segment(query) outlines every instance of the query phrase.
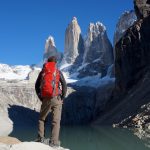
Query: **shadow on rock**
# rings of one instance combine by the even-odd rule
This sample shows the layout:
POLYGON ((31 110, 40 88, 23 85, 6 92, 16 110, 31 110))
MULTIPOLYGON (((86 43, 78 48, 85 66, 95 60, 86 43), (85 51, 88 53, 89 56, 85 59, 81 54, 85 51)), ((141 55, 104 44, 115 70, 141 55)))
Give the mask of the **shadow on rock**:
POLYGON ((95 104, 95 100, 96 92, 95 88, 71 86, 71 87, 68 88, 68 93, 69 93, 67 97, 64 101, 63 108, 62 119, 62 123, 65 124, 84 124, 88 123, 92 120, 93 116, 93 111, 95 104))
POLYGON ((31 135, 27 132, 32 132, 30 131, 34 132, 32 133, 35 138, 37 133, 37 128, 39 113, 35 111, 25 107, 21 106, 13 105, 14 106, 10 106, 8 109, 9 118, 12 120, 13 124, 13 132, 12 130, 11 136, 14 136, 18 138, 19 139, 23 140, 28 139, 29 141, 31 137, 26 138, 25 135, 31 135), (24 135, 24 137, 21 136, 24 135))

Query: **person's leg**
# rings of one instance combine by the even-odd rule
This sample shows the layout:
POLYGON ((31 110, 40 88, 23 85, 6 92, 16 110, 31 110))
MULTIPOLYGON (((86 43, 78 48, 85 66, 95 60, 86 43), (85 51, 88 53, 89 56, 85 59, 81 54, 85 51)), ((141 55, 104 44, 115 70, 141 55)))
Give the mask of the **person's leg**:
POLYGON ((44 99, 42 102, 40 113, 39 119, 38 130, 38 136, 39 138, 43 138, 45 135, 45 120, 51 108, 51 100, 47 99, 44 99))
POLYGON ((51 134, 50 143, 54 145, 59 146, 60 144, 59 138, 60 126, 61 117, 62 107, 62 102, 60 98, 56 97, 54 97, 51 101, 51 115, 52 119, 51 126, 52 124, 51 130, 51 134))

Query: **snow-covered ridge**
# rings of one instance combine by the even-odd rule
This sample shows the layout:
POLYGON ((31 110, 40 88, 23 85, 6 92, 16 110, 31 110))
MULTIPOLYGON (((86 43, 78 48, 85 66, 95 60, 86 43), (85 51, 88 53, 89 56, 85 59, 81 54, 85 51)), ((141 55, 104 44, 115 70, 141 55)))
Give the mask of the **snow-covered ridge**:
MULTIPOLYGON (((97 87, 105 84, 106 83, 111 81, 114 82, 114 78, 111 78, 107 72, 107 76, 103 78, 101 78, 101 74, 100 73, 94 76, 87 76, 81 79, 80 79, 77 77, 79 73, 78 71, 86 66, 86 64, 80 67, 79 67, 77 72, 72 74, 69 74, 67 70, 70 66, 71 68, 70 64, 66 64, 66 65, 61 66, 60 70, 64 70, 62 71, 67 83, 72 84, 78 86, 86 86, 93 87, 97 88, 97 87)), ((33 78, 37 77, 37 72, 32 70, 41 70, 41 68, 37 68, 37 67, 32 68, 32 67, 28 65, 24 66, 19 65, 15 66, 10 66, 6 64, 0 64, 0 80, 4 79, 7 80, 21 80, 26 81, 24 80, 28 79, 28 78, 32 71, 33 77, 33 78), (35 77, 34 75, 35 73, 35 77)), ((111 68, 111 67, 112 66, 108 67, 111 68)))
POLYGON ((33 70, 40 70, 40 68, 34 67, 32 67, 28 65, 22 66, 24 65, 18 65, 10 66, 6 64, 0 64, 0 79, 11 80, 23 80, 27 78, 29 73, 33 70))

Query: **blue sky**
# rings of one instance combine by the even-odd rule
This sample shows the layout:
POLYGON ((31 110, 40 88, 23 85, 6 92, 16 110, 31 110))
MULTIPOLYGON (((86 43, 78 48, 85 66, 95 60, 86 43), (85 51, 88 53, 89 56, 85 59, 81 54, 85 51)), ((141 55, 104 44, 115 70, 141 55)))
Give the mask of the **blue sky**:
POLYGON ((37 64, 42 60, 44 51, 45 41, 50 34, 54 37, 56 45, 59 51, 64 51, 64 38, 65 30, 67 26, 74 16, 76 16, 82 31, 82 34, 85 35, 87 31, 89 23, 99 21, 103 23, 106 26, 108 35, 112 43, 116 24, 120 16, 124 11, 133 9, 133 0, 73 0, 14 0, 0 0, 0 63, 4 63, 12 65, 16 65, 37 64))

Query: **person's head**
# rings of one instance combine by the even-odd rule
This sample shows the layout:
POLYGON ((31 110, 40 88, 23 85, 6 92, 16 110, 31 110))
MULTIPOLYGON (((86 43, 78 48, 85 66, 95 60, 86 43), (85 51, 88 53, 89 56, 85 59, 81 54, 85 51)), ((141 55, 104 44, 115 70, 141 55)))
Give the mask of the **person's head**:
POLYGON ((56 56, 50 56, 47 61, 48 62, 53 62, 57 63, 57 59, 56 56))

